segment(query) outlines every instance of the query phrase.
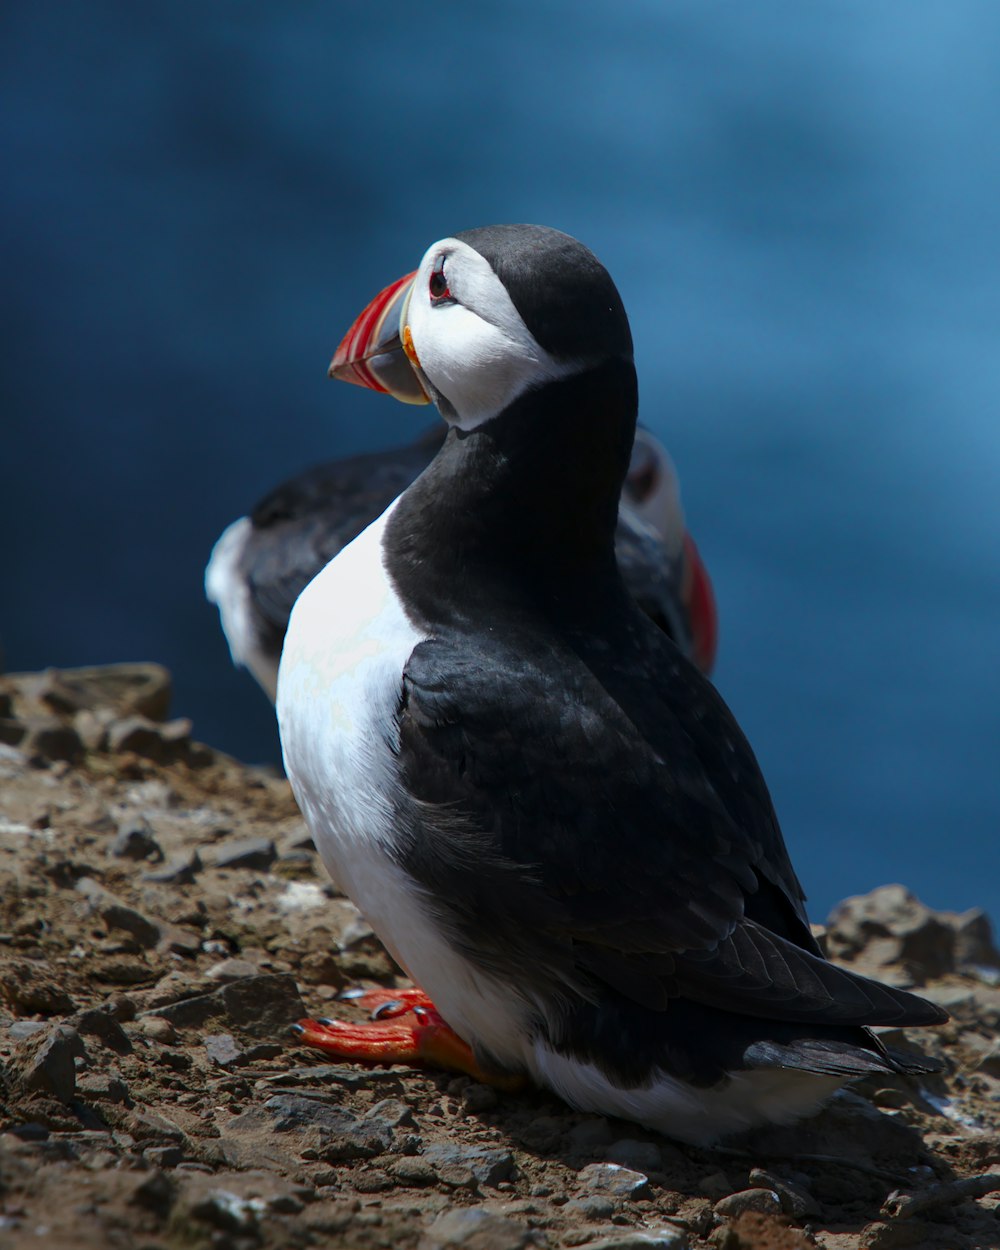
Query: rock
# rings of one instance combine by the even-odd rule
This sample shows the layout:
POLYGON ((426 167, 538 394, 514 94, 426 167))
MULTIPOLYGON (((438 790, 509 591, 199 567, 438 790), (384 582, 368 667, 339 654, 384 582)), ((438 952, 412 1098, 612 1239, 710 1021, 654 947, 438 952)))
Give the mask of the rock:
POLYGON ((77 1093, 82 1098, 119 1104, 126 1104, 129 1100, 129 1092, 126 1084, 119 1075, 112 1072, 98 1072, 81 1075, 77 1081, 77 1093))
POLYGON ((245 1197, 223 1188, 214 1188, 189 1206, 187 1213, 193 1219, 203 1221, 225 1232, 252 1235, 256 1244, 260 1216, 266 1212, 268 1206, 262 1199, 245 1197))
POLYGON ((13 1125, 6 1130, 6 1132, 24 1142, 35 1142, 46 1141, 50 1135, 50 1129, 45 1125, 35 1122, 28 1122, 13 1125))
POLYGON ((87 709, 81 709, 72 717, 72 726, 77 733, 87 754, 107 751, 107 718, 87 709))
POLYGON ((820 1214, 820 1206, 806 1188, 778 1176, 764 1169, 753 1168, 748 1177, 751 1187, 773 1190, 778 1196, 781 1203, 783 1213, 791 1216, 797 1220, 802 1220, 820 1214))
POLYGON ((152 883, 178 885, 191 884, 202 869, 202 862, 196 850, 186 853, 171 860, 161 868, 144 874, 143 879, 152 883))
POLYGON ((433 1143, 425 1148, 422 1155, 424 1161, 434 1168, 438 1176, 444 1183, 458 1187, 468 1186, 471 1181, 481 1185, 495 1186, 501 1182, 511 1180, 514 1172, 514 1161, 511 1152, 502 1148, 446 1143, 433 1143))
POLYGON ((689 1239, 682 1229, 674 1227, 664 1227, 656 1230, 625 1230, 612 1237, 586 1243, 588 1250, 689 1250, 689 1239))
POLYGON ((124 1122, 135 1141, 141 1144, 160 1145, 178 1145, 186 1149, 188 1144, 184 1130, 167 1118, 149 1111, 136 1109, 130 1112, 124 1122))
POLYGON ((277 1095, 267 1100, 262 1107, 255 1107, 231 1120, 226 1127, 226 1136, 272 1137, 276 1134, 287 1134, 307 1138, 314 1157, 328 1163, 338 1163, 346 1160, 371 1158, 389 1151, 395 1143, 392 1130, 375 1122, 363 1119, 351 1112, 318 1100, 294 1095, 277 1095))
POLYGON ((426 1186, 435 1184, 438 1178, 434 1168, 422 1158, 416 1157, 402 1157, 389 1165, 388 1172, 402 1184, 410 1186, 426 1186))
POLYGON ((265 1042, 248 1046, 244 1053, 248 1061, 252 1062, 273 1060, 282 1054, 285 1048, 281 1043, 265 1042))
POLYGON ((4 717, 0 717, 0 743, 13 747, 18 746, 24 739, 27 732, 26 726, 17 720, 4 717))
POLYGON ((254 838, 225 843, 215 849, 214 866, 218 868, 244 868, 264 871, 270 867, 277 857, 275 843, 269 838, 254 838))
POLYGON ((995 1078, 1000 1078, 1000 1042, 995 1038, 988 1038, 976 1033, 968 1032, 962 1038, 963 1048, 969 1055, 968 1064, 974 1070, 995 1078))
POLYGON ((104 1045, 120 1054, 131 1053, 132 1044, 122 1027, 109 1011, 101 1009, 88 1009, 76 1013, 68 1019, 67 1023, 78 1031, 82 1035, 95 1037, 104 1045))
POLYGON ((134 715, 112 721, 108 728, 107 741, 109 751, 113 753, 130 752, 161 764, 166 764, 179 760, 190 746, 191 722, 185 718, 159 724, 141 715, 134 715))
POLYGON ((602 1221, 611 1219, 615 1212, 616 1205, 614 1200, 604 1195, 596 1195, 572 1200, 565 1204, 564 1211, 573 1213, 574 1216, 591 1221, 602 1221))
POLYGON ((426 1230, 418 1245, 418 1250, 504 1250, 523 1250, 530 1246, 544 1244, 539 1235, 518 1222, 479 1207, 470 1207, 451 1210, 437 1216, 426 1230))
POLYGON ((305 1015, 306 1011, 293 976, 283 974, 263 974, 243 978, 224 985, 215 991, 158 1007, 151 1013, 179 1028, 203 1026, 210 1019, 223 1019, 232 1027, 241 1029, 247 1035, 263 1039, 286 1035, 289 1023, 305 1015))
POLYGON ((27 736, 20 744, 33 762, 67 761, 78 762, 84 756, 84 745, 76 729, 55 719, 34 722, 29 722, 27 736))
POLYGON ((116 897, 92 878, 84 877, 77 881, 76 888, 86 898, 89 908, 98 915, 109 930, 117 930, 129 933, 141 947, 150 948, 155 947, 161 937, 161 926, 116 897))
POLYGON ((866 1225, 861 1231, 858 1243, 859 1250, 902 1250, 906 1247, 925 1247, 931 1244, 933 1235, 931 1227, 922 1220, 908 1219, 903 1221, 894 1220, 887 1223, 876 1222, 866 1225))
POLYGON ((717 1202, 714 1207, 715 1214, 724 1219, 735 1219, 747 1212, 753 1212, 770 1215, 782 1214, 782 1204, 777 1192, 768 1188, 752 1188, 729 1195, 717 1202))
POLYGON ((86 708, 92 710, 107 709, 119 716, 138 714, 154 720, 164 720, 168 714, 171 689, 170 673, 162 666, 154 663, 122 663, 118 664, 64 669, 49 669, 39 673, 8 674, 9 679, 18 685, 25 697, 67 714, 86 708))
POLYGON ((644 1174, 613 1163, 595 1163, 584 1168, 580 1171, 578 1179, 592 1193, 605 1195, 617 1201, 649 1197, 650 1193, 648 1177, 644 1174))
POLYGON ((174 1025, 159 1014, 143 1015, 139 1022, 139 1026, 143 1034, 151 1040, 164 1044, 169 1044, 176 1042, 178 1035, 174 1025))
POLYGON ((934 912, 901 885, 888 885, 862 896, 849 898, 835 908, 827 922, 829 951, 832 956, 849 962, 858 961, 875 968, 890 968, 897 972, 900 965, 912 979, 920 982, 977 967, 1000 968, 1000 953, 996 949, 989 920, 981 910, 975 909, 962 913, 934 912))
POLYGON ((400 1073, 391 1070, 369 1069, 357 1067, 342 1067, 338 1065, 317 1064, 312 1066, 288 1070, 271 1079, 293 1088, 301 1086, 313 1087, 327 1085, 346 1090, 375 1089, 383 1093, 401 1094, 405 1092, 405 1085, 400 1073))
POLYGON ((23 1041, 40 1032, 46 1031, 50 1026, 44 1021, 37 1021, 25 1020, 23 1021, 15 1021, 8 1026, 9 1036, 16 1041, 23 1041))
MULTIPOLYGON (((168 1215, 175 1196, 175 1188, 172 1182, 159 1171, 154 1171, 147 1175, 138 1177, 128 1201, 162 1216, 168 1215)), ((146 1152, 147 1159, 154 1152, 146 1152)), ((165 1150, 174 1150, 177 1148, 170 1147, 165 1150)))
POLYGON ((246 1062, 246 1056, 236 1044, 231 1034, 207 1035, 203 1040, 206 1052, 211 1062, 223 1068, 236 1067, 246 1062))
POLYGON ((155 976, 155 970, 141 958, 111 958, 96 959, 92 967, 92 973, 95 979, 112 984, 133 986, 145 983, 155 976))
POLYGON ((135 1019, 137 1009, 134 999, 124 993, 117 993, 108 997, 102 1005, 100 1009, 117 1022, 129 1022, 135 1019))
POLYGON ((223 960, 213 965, 205 971, 205 976, 212 980, 227 983, 258 974, 259 970, 255 964, 247 960, 234 958, 223 960))
POLYGON ((400 1128, 415 1127, 415 1121, 412 1109, 408 1104, 398 1099, 391 1098, 382 1100, 365 1112, 365 1119, 377 1120, 387 1125, 392 1129, 400 1128))
POLYGON ((163 861, 164 854, 156 839, 151 827, 145 819, 138 817, 120 823, 115 839, 107 850, 111 856, 139 861, 149 859, 163 861))
POLYGON ((22 1053, 17 1053, 9 1065, 14 1087, 23 1091, 51 1094, 61 1102, 68 1103, 74 1096, 76 1088, 76 1070, 75 1059, 86 1054, 82 1040, 76 1030, 62 1025, 58 1025, 22 1044, 22 1053))
POLYGON ((0 967, 0 995, 16 1010, 29 1014, 59 1015, 72 1013, 77 1005, 48 970, 48 965, 42 961, 26 960, 10 960, 0 967))
POLYGON ((642 1173, 659 1172, 663 1167, 663 1157, 661 1149, 654 1143, 633 1139, 623 1139, 614 1143, 603 1152, 605 1160, 642 1173))

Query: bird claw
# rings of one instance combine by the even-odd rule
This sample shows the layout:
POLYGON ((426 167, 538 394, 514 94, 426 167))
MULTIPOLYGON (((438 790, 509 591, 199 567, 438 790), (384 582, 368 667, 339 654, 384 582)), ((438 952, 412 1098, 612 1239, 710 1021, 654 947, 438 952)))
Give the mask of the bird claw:
POLYGON ((418 988, 395 990, 380 988, 366 989, 359 986, 340 991, 337 995, 338 1000, 345 1001, 369 1011, 372 1020, 377 1021, 405 1015, 419 1006, 433 1009, 433 1004, 426 994, 418 988))
POLYGON ((375 1007, 370 1014, 373 1021, 392 1017, 406 1011, 406 1009, 400 999, 394 998, 375 1007))

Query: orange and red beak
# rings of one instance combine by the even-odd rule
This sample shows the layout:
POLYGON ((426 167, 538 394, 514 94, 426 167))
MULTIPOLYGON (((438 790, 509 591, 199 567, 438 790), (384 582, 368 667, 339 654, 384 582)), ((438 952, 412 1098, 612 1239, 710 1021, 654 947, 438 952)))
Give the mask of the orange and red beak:
POLYGON ((331 377, 388 394, 403 402, 414 404, 426 404, 430 401, 404 342, 405 317, 416 271, 397 280, 379 292, 354 321, 335 352, 329 371, 331 377))
POLYGON ((680 593, 682 603, 689 619, 692 642, 692 660, 706 675, 710 674, 716 657, 718 642, 718 619, 714 593, 710 578, 692 537, 689 532, 685 531, 683 543, 683 560, 680 593))

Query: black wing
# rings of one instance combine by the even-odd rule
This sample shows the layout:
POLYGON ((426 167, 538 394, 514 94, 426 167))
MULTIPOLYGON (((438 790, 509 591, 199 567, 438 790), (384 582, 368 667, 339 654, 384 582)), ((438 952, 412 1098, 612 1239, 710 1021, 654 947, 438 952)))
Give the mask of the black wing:
POLYGON ((322 464, 309 469, 276 487, 258 503, 251 515, 252 530, 242 554, 240 566, 258 615, 276 632, 280 646, 293 605, 303 589, 323 567, 377 517, 425 469, 443 440, 445 428, 442 422, 414 445, 322 464))
POLYGON ((518 961, 544 992, 575 992, 594 1001, 607 986, 636 1003, 661 1011, 671 997, 773 1020, 846 1024, 927 1023, 943 1018, 938 1009, 910 995, 867 980, 827 963, 815 946, 767 791, 750 749, 720 697, 666 642, 652 649, 648 679, 635 701, 615 692, 614 685, 635 692, 635 674, 610 661, 606 674, 571 647, 530 651, 499 629, 489 651, 464 636, 431 640, 416 647, 405 670, 398 750, 411 803, 409 827, 420 826, 403 851, 404 866, 423 884, 469 955, 494 970, 518 961))

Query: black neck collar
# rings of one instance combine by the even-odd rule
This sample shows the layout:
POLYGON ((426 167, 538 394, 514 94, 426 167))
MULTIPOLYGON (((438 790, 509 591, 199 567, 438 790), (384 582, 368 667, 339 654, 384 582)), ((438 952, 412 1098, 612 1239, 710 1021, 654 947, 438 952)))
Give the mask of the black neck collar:
POLYGON ((555 604, 577 613, 582 602, 592 601, 603 585, 617 585, 614 536, 619 499, 634 436, 637 402, 635 371, 630 361, 615 359, 522 396, 496 418, 467 433, 452 428, 434 461, 402 498, 387 527, 384 543, 386 565, 409 609, 428 622, 458 621, 479 615, 477 605, 485 601, 530 604, 548 611, 555 604))

